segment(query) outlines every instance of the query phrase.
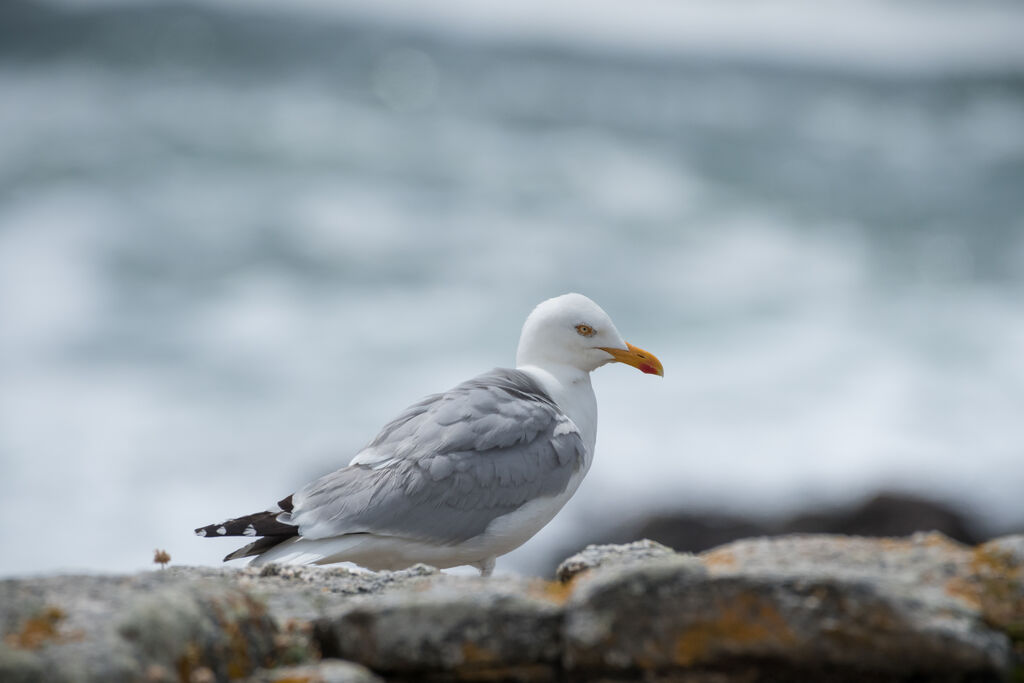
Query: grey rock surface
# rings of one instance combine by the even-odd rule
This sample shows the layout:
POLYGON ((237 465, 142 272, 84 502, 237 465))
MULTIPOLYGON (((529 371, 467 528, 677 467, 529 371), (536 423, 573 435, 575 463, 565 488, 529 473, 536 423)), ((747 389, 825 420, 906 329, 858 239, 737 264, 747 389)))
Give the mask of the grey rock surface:
POLYGON ((696 667, 713 669, 744 661, 772 662, 772 667, 789 671, 846 668, 864 673, 920 675, 959 672, 965 676, 1008 669, 1010 644, 1005 635, 982 625, 971 611, 950 600, 921 600, 919 596, 888 591, 864 581, 726 576, 718 577, 693 571, 691 567, 661 562, 652 566, 634 566, 596 579, 580 588, 569 607, 565 631, 567 668, 590 672, 612 669, 654 670, 658 671, 696 667))
POLYGON ((613 545, 591 545, 561 562, 556 569, 556 577, 559 581, 568 582, 583 573, 597 568, 639 563, 653 558, 671 556, 677 554, 671 548, 648 539, 644 539, 625 544, 613 545))
POLYGON ((565 562, 558 581, 452 576, 422 565, 398 572, 370 573, 338 568, 268 566, 254 569, 173 568, 130 576, 72 576, 0 580, 0 681, 185 681, 189 683, 382 680, 493 681, 674 680, 725 683, 736 681, 999 681, 1024 673, 1024 536, 1005 537, 971 548, 937 534, 920 534, 903 540, 811 535, 742 540, 696 555, 679 554, 652 542, 592 547, 565 562))
POLYGON ((81 681, 188 680, 195 674, 199 679, 222 680, 236 679, 269 664, 305 661, 317 656, 319 646, 312 641, 312 621, 336 601, 352 595, 366 595, 410 587, 439 573, 436 569, 420 565, 394 573, 355 572, 344 568, 270 567, 241 569, 173 568, 120 577, 74 576, 0 580, 0 681, 81 681))
POLYGON ((534 680, 554 679, 561 660, 562 591, 550 590, 545 582, 505 577, 480 578, 445 577, 422 590, 353 599, 317 622, 316 629, 324 654, 358 662, 380 672, 405 676, 451 672, 463 679, 501 679, 505 677, 534 680))
POLYGON ((290 620, 313 620, 345 596, 369 595, 404 589, 414 589, 441 575, 438 569, 420 564, 403 570, 390 572, 374 572, 335 567, 272 565, 258 567, 230 568, 208 568, 188 567, 168 569, 168 573, 179 572, 186 576, 206 576, 230 581, 265 603, 270 613, 282 624, 290 620))
POLYGON ((547 565, 553 569, 567 556, 581 546, 591 544, 621 544, 640 538, 648 538, 682 552, 699 553, 738 540, 764 536, 784 536, 798 534, 816 534, 873 537, 904 537, 921 530, 937 530, 960 542, 973 545, 991 537, 989 523, 969 510, 953 504, 903 491, 878 491, 862 499, 838 506, 818 504, 777 516, 762 511, 756 514, 728 513, 714 506, 704 509, 685 504, 678 510, 668 509, 624 520, 597 520, 585 530, 584 538, 573 538, 570 545, 553 549, 547 565))
POLYGON ((187 680, 193 671, 207 669, 219 680, 242 676, 261 666, 274 652, 277 627, 262 603, 227 581, 176 575, 159 571, 124 577, 79 576, 0 581, 0 629, 5 633, 0 649, 0 681, 88 681, 187 680))
POLYGON ((613 568, 581 577, 567 607, 565 633, 567 669, 583 672, 703 670, 720 671, 757 662, 760 670, 784 677, 801 671, 844 672, 852 676, 968 680, 1006 675, 1013 665, 1013 645, 1007 633, 991 625, 978 599, 966 596, 975 559, 970 549, 934 533, 905 539, 870 539, 810 535, 738 541, 695 558, 683 555, 613 568))

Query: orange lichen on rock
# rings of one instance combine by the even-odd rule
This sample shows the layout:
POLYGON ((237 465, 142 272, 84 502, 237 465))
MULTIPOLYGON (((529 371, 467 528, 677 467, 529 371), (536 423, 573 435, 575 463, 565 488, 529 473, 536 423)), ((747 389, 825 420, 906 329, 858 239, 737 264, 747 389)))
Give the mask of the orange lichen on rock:
POLYGON ((578 575, 571 578, 566 582, 540 580, 530 583, 527 590, 533 596, 549 601, 558 605, 564 605, 573 591, 575 580, 582 575, 578 575))
POLYGON ((992 544, 984 544, 974 550, 970 566, 977 598, 986 621, 994 625, 1009 631, 1024 633, 1024 563, 1019 562, 1012 553, 1000 549, 992 544))
POLYGON ((261 616, 264 610, 262 605, 247 595, 239 596, 230 595, 225 597, 222 604, 212 600, 211 606, 221 629, 228 638, 227 649, 225 653, 228 676, 233 679, 241 678, 249 674, 254 667, 250 659, 249 644, 242 627, 244 622, 248 622, 261 616))
POLYGON ((712 659, 716 653, 730 650, 736 644, 746 653, 758 649, 755 644, 762 643, 765 647, 766 653, 795 642, 796 638, 782 615, 774 604, 756 595, 749 594, 739 596, 733 600, 720 602, 714 617, 689 626, 676 636, 674 662, 681 666, 689 666, 712 659))
POLYGON ((981 609, 981 595, 982 591, 975 578, 958 575, 949 579, 945 584, 945 593, 960 600, 967 604, 972 609, 981 609))
POLYGON ((969 548, 941 533, 933 531, 926 533, 919 533, 907 538, 893 537, 870 538, 858 537, 850 537, 850 541, 865 542, 876 544, 887 552, 904 552, 923 547, 944 550, 955 553, 967 552, 969 548))
POLYGON ((60 624, 67 618, 65 612, 58 607, 48 606, 38 613, 25 620, 20 629, 16 632, 5 635, 4 642, 9 646, 20 649, 35 650, 50 642, 66 642, 74 640, 79 640, 85 635, 80 632, 67 633, 60 630, 60 624))
POLYGON ((462 644, 462 656, 463 664, 471 666, 493 664, 500 659, 496 653, 471 641, 467 641, 462 644))
POLYGON ((964 545, 939 532, 934 531, 924 534, 920 538, 920 543, 928 547, 941 547, 953 551, 962 551, 968 548, 964 545))
POLYGON ((709 551, 700 556, 706 566, 711 567, 735 567, 737 564, 737 559, 734 552, 726 547, 709 551))
POLYGON ((179 680, 185 681, 189 681, 193 672, 200 668, 201 655, 198 645, 191 641, 185 646, 184 651, 177 659, 176 666, 179 680))

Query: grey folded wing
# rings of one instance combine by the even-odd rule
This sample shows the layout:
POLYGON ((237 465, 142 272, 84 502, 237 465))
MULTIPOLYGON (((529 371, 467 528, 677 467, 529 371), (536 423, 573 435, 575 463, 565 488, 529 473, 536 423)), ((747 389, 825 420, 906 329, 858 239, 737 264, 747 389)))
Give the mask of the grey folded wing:
POLYGON ((294 495, 292 513, 280 520, 298 525, 302 537, 319 538, 365 532, 446 544, 455 544, 481 534, 495 518, 509 513, 532 500, 565 492, 573 475, 584 465, 586 448, 575 425, 529 375, 518 370, 496 369, 413 405, 388 425, 350 464, 307 485, 294 495))

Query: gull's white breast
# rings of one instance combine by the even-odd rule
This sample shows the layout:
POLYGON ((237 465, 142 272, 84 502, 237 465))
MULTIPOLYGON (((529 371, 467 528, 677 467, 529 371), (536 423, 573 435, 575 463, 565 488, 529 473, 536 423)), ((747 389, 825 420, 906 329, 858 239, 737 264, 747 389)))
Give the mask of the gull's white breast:
POLYGON ((489 556, 500 556, 520 546, 537 533, 555 516, 575 493, 591 466, 596 442, 597 417, 596 398, 593 392, 589 373, 571 369, 561 372, 555 372, 530 366, 516 368, 529 374, 537 380, 567 418, 556 426, 555 433, 578 431, 585 446, 584 463, 571 477, 565 491, 555 496, 545 496, 531 501, 512 512, 494 519, 480 536, 469 540, 466 544, 477 545, 489 556))

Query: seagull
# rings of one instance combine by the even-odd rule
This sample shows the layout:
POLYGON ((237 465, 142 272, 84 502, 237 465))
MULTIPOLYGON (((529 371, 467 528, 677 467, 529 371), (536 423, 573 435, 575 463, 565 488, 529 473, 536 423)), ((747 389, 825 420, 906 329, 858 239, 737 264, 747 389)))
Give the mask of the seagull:
POLYGON ((420 562, 442 568, 471 564, 488 577, 498 557, 522 545, 546 525, 574 494, 591 466, 596 441, 597 407, 589 373, 606 363, 621 362, 650 374, 663 376, 662 364, 654 355, 624 341, 608 314, 585 295, 570 293, 543 301, 530 313, 522 329, 514 369, 497 368, 468 380, 443 393, 429 395, 397 416, 344 467, 315 480, 269 509, 194 530, 199 537, 242 536, 258 538, 226 556, 225 561, 253 556, 251 563, 326 564, 349 561, 371 570, 398 570, 420 562))

